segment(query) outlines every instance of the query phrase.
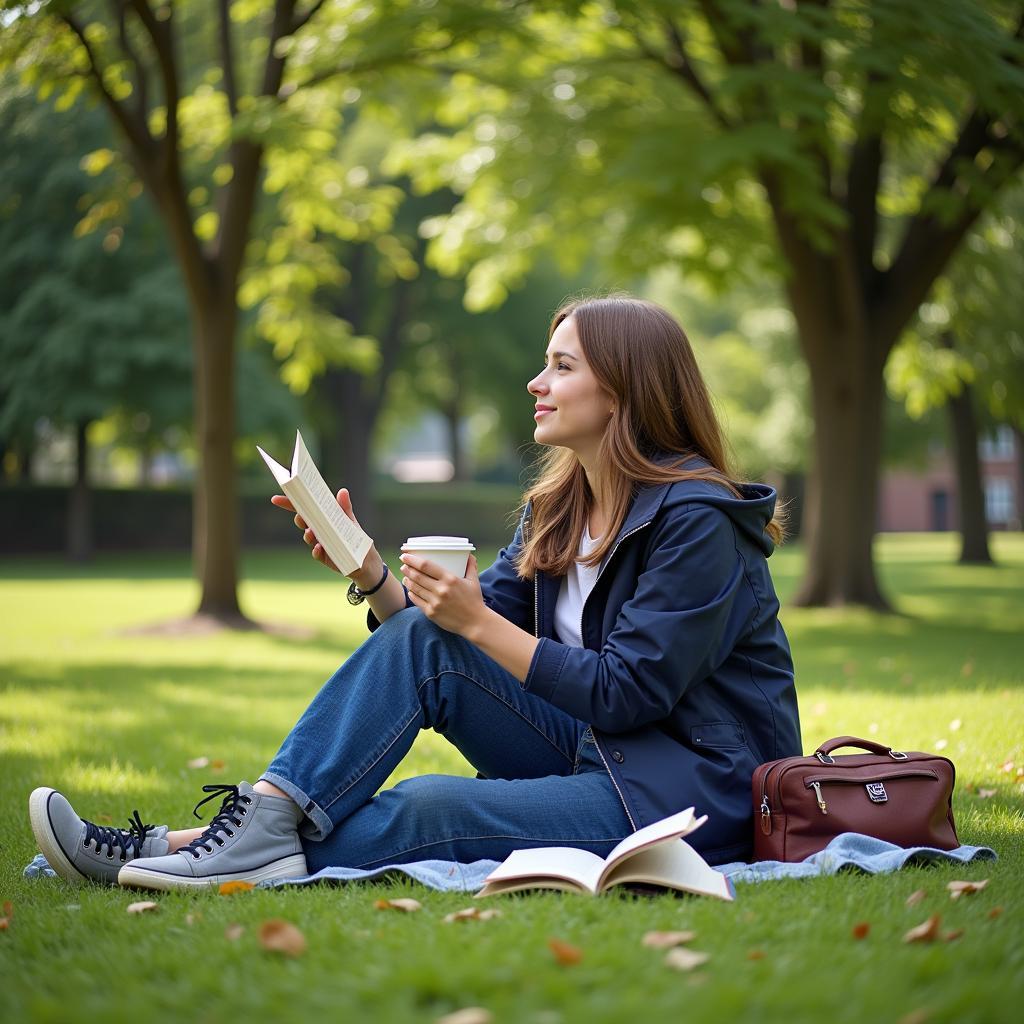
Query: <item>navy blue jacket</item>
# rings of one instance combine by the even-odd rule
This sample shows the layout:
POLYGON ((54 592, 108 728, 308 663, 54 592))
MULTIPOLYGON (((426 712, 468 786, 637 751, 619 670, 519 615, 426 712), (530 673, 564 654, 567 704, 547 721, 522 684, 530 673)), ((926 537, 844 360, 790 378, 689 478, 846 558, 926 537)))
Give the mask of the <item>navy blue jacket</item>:
POLYGON ((788 642, 777 617, 779 605, 766 562, 774 546, 764 530, 774 511, 776 493, 765 485, 743 485, 741 499, 712 482, 690 481, 641 486, 582 612, 582 649, 561 643, 553 621, 561 578, 539 572, 531 582, 520 579, 513 564, 531 508, 528 504, 511 543, 479 577, 485 604, 540 640, 523 687, 591 726, 598 748, 635 829, 693 805, 710 818, 689 840, 713 864, 749 858, 752 840, 751 775, 759 763, 802 753, 792 662, 788 642))

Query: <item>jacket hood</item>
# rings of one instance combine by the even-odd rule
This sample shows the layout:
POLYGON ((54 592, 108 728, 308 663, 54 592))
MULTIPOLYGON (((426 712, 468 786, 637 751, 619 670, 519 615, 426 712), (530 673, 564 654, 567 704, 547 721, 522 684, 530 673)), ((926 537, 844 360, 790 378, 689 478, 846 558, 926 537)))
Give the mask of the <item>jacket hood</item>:
MULTIPOLYGON (((765 530, 774 515, 777 499, 777 491, 768 485, 760 483, 735 484, 741 495, 737 498, 721 485, 703 480, 682 480, 664 484, 646 484, 641 486, 620 532, 620 537, 652 518, 664 504, 672 508, 692 504, 708 505, 719 509, 729 516, 735 527, 751 543, 760 548, 767 558, 774 550, 775 544, 765 530)), ((706 467, 708 463, 694 459, 687 462, 687 468, 706 467)))

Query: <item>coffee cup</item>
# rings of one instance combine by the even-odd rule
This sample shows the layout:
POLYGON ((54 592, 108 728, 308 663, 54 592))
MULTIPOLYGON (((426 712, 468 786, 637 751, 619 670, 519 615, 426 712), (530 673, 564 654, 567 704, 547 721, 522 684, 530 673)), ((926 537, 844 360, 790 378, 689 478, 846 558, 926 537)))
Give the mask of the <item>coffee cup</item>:
POLYGON ((411 553, 429 560, 460 578, 464 577, 468 570, 469 556, 476 548, 470 543, 468 538, 447 536, 423 536, 419 537, 410 537, 401 547, 401 551, 411 553))

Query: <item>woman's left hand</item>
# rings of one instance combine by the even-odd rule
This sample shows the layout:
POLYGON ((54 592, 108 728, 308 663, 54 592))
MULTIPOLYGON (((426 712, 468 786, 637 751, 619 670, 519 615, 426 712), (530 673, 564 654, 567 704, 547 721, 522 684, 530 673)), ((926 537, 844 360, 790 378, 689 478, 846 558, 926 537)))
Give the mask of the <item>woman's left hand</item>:
POLYGON ((448 631, 464 636, 486 611, 479 582, 476 556, 470 555, 466 576, 460 579, 428 559, 404 552, 400 557, 404 574, 402 580, 415 606, 419 608, 435 623, 448 631))

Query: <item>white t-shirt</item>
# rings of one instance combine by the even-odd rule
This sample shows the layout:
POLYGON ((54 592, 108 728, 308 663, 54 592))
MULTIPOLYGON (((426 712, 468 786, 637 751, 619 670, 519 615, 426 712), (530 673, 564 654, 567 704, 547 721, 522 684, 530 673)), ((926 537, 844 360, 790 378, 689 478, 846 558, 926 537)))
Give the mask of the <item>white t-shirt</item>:
MULTIPOLYGON (((584 603, 593 588, 604 562, 600 566, 588 567, 575 561, 562 581, 557 599, 555 613, 555 626, 562 643, 582 648, 581 619, 584 603)), ((597 546, 601 538, 591 538, 589 534, 589 526, 585 525, 579 548, 579 557, 584 558, 597 546)))

